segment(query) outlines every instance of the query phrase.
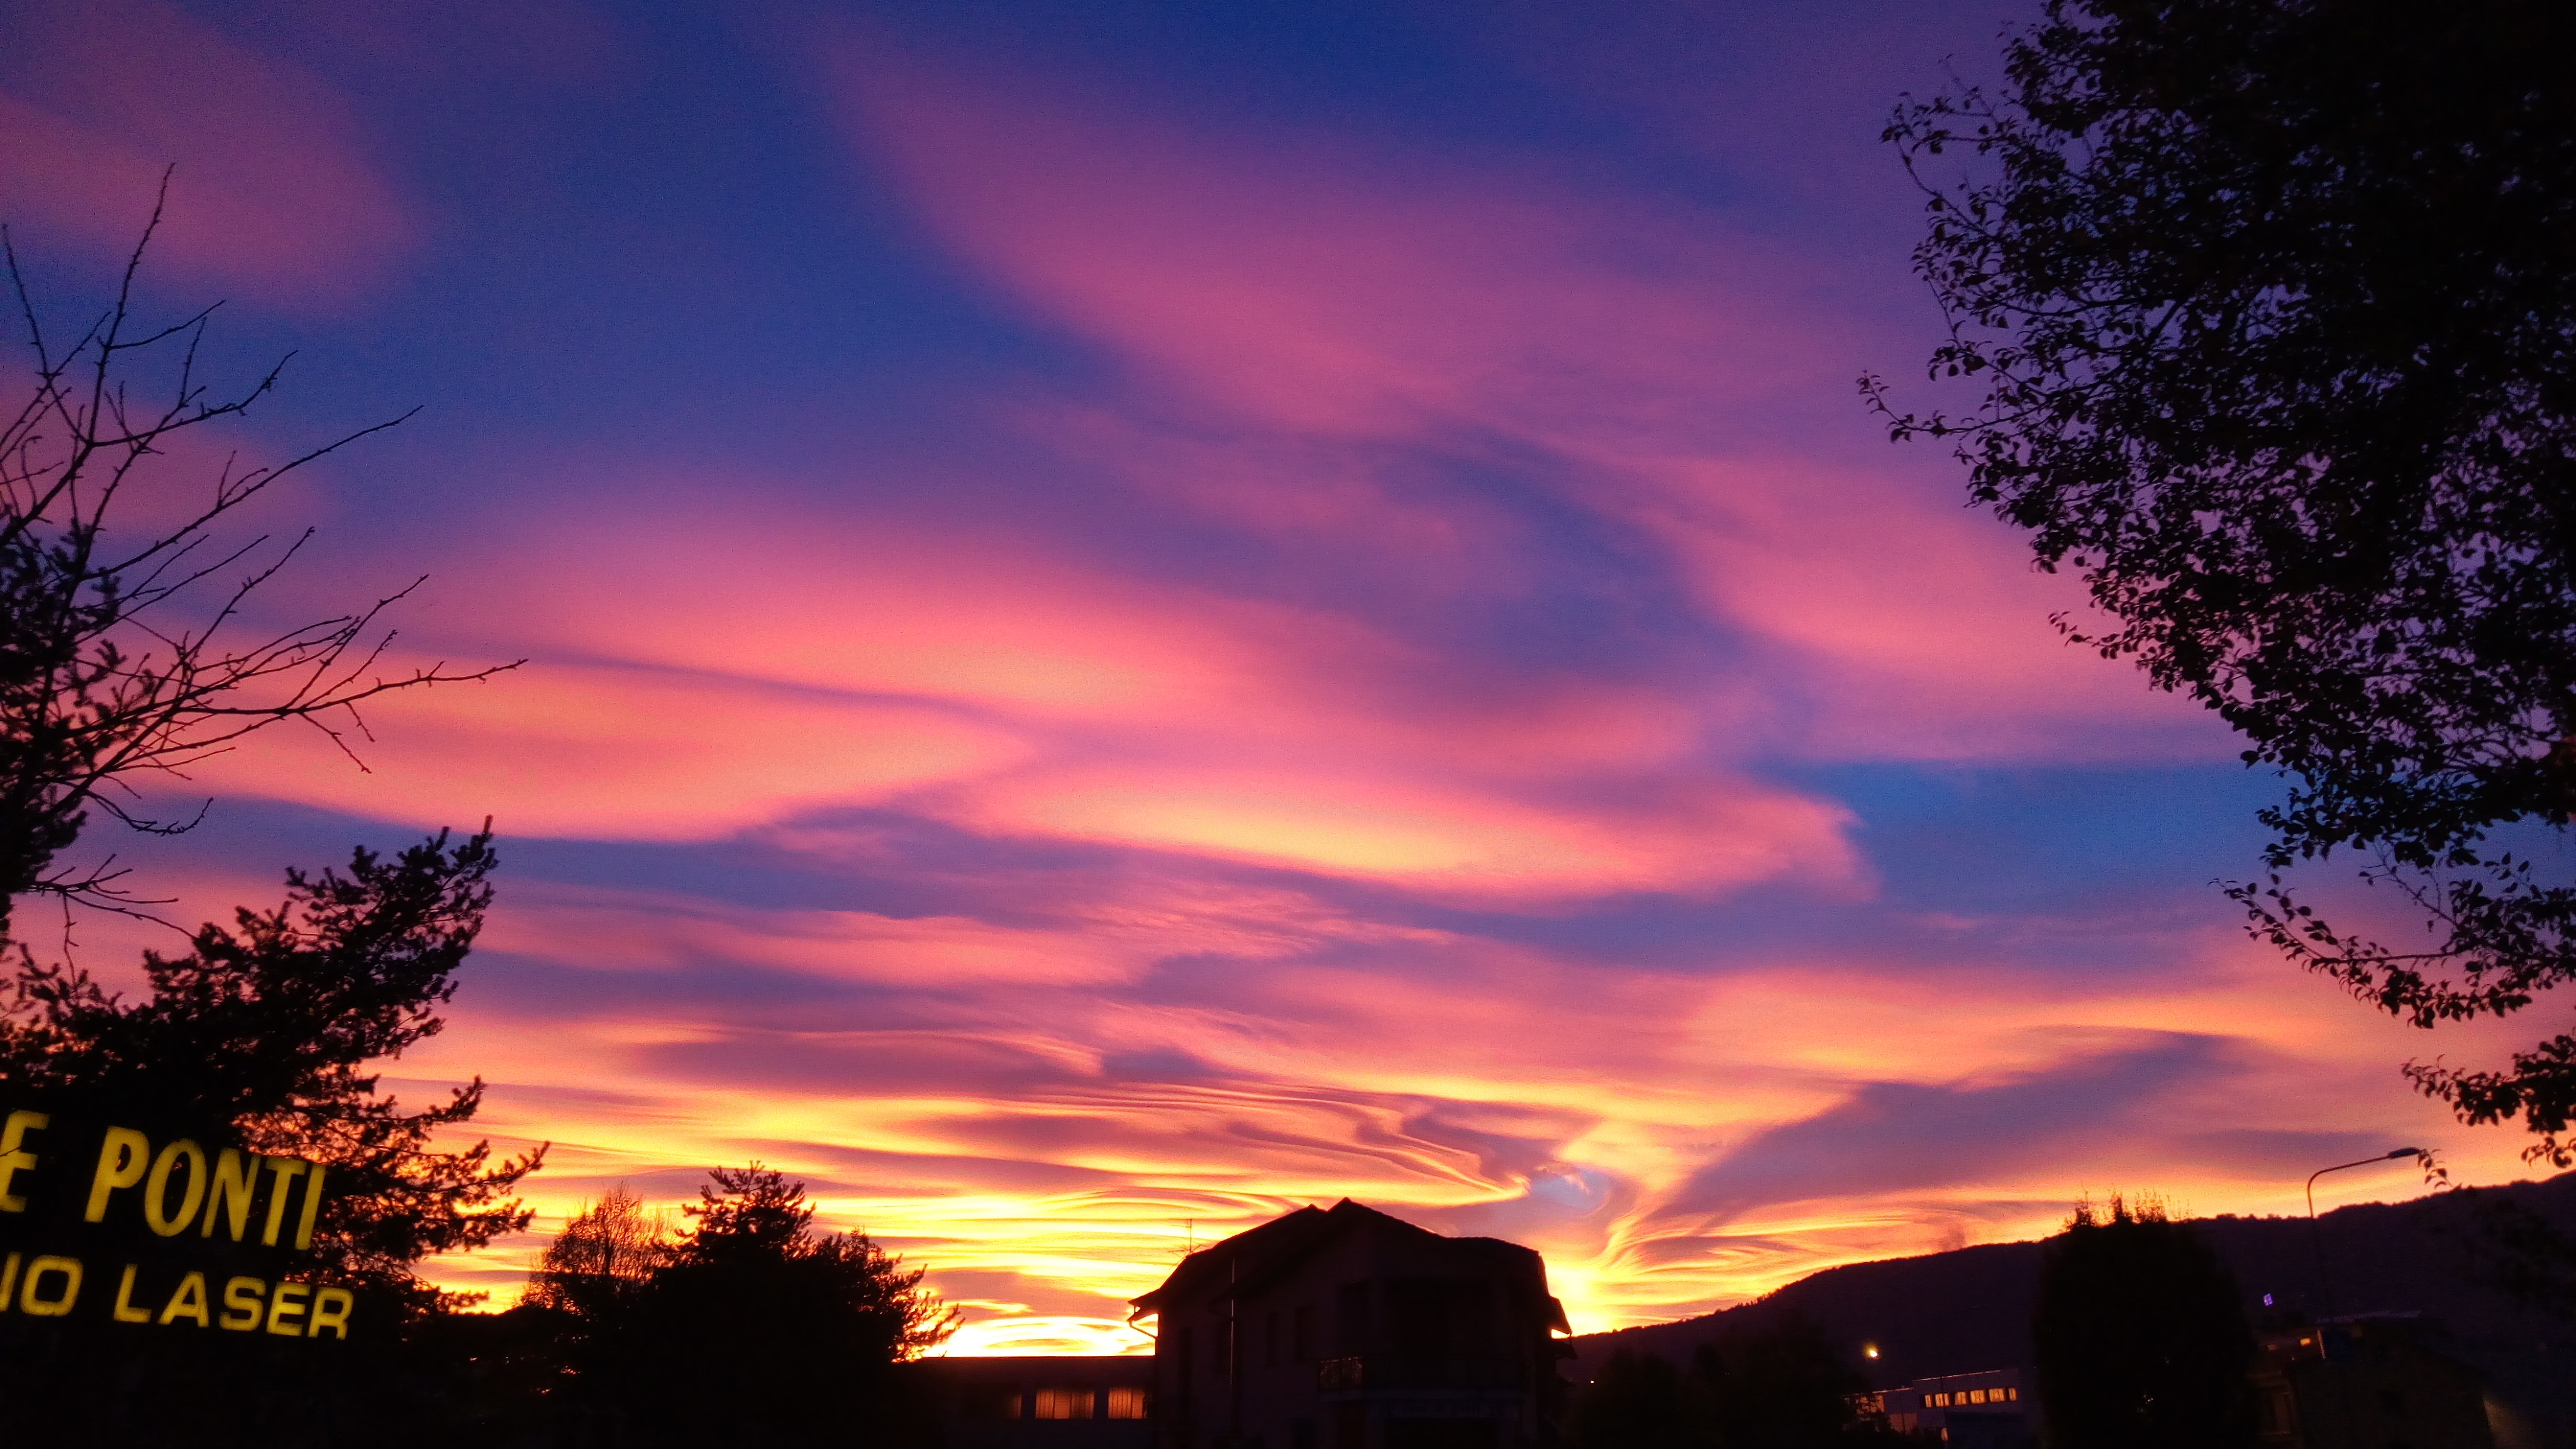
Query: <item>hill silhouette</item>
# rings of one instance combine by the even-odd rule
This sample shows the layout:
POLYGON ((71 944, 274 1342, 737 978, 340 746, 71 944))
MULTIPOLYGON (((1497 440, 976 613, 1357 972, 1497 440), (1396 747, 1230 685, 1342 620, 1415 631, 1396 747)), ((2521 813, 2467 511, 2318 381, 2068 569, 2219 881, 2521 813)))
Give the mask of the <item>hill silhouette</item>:
MULTIPOLYGON (((2410 1202, 2351 1205, 2320 1216, 2314 1231, 2303 1217, 2220 1217, 2191 1220, 2235 1274, 2256 1327, 2285 1326, 2305 1316, 2373 1312, 2416 1312, 2448 1351, 2486 1372, 2495 1396, 2551 1430, 2550 1444, 2567 1440, 2576 1419, 2576 1303, 2561 1293, 2553 1310, 2510 1288, 2511 1261, 2499 1242, 2505 1213, 2528 1212, 2576 1239, 2576 1171, 2543 1181, 2438 1193, 2410 1202)), ((1980 1246, 1919 1257, 1848 1265, 1821 1271, 1752 1302, 1701 1317, 1578 1337, 1568 1378, 1585 1382, 1614 1352, 1633 1348, 1682 1364, 1703 1343, 1803 1316, 1839 1342, 1875 1344, 1881 1356, 1866 1365, 1874 1387, 1891 1387, 1924 1377, 2027 1365, 2033 1361, 2030 1322, 2044 1243, 2031 1241, 1980 1246)))

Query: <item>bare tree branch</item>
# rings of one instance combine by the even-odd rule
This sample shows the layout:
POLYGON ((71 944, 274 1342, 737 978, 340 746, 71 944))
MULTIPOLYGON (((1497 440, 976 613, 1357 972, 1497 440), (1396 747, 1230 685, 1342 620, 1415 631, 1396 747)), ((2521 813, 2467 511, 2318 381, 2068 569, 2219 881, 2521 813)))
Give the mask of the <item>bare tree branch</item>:
MULTIPOLYGON (((135 811, 138 779, 177 778, 259 730, 291 720, 318 728, 363 771, 353 740, 371 739, 357 706, 402 689, 488 679, 525 661, 469 668, 438 664, 388 672, 386 612, 421 586, 419 578, 360 610, 266 633, 246 628, 247 607, 313 536, 228 542, 218 534, 247 503, 296 470, 408 419, 418 410, 351 432, 276 464, 247 466, 228 456, 197 511, 138 540, 125 537, 113 507, 180 433, 241 415, 278 385, 285 357, 236 394, 215 393, 202 376, 198 358, 214 306, 159 328, 138 322, 135 284, 167 201, 167 172, 151 218, 127 259, 112 303, 66 350, 54 348, 11 238, 0 226, 0 248, 33 362, 24 393, 0 420, 0 896, 43 895, 149 918, 115 863, 57 865, 96 808, 126 827, 151 834, 183 834, 205 816, 161 820, 135 811), (165 402, 140 403, 143 376, 158 363, 168 368, 165 402)), ((7 933, 7 901, 0 899, 0 939, 7 933)))

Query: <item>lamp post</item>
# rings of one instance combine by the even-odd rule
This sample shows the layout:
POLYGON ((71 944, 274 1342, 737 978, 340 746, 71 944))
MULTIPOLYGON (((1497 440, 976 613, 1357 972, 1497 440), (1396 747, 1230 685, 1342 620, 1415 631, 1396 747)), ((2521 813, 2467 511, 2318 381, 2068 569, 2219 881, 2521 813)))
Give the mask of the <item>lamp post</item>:
MULTIPOLYGON (((2327 1274, 2321 1229, 2314 1207, 2314 1187, 2316 1179, 2329 1173, 2412 1156, 2423 1157, 2422 1148, 2402 1147, 2375 1156, 2320 1169, 2309 1176, 2306 1186, 2307 1206, 2317 1270, 2317 1291, 2321 1300, 2326 1290, 2327 1274)), ((2343 1440, 2348 1449, 2358 1443, 2354 1413, 2352 1385, 2344 1369, 2338 1366, 2332 1369, 2342 1416, 2343 1440)), ((2318 1352, 2332 1364, 2323 1313, 2314 1314, 2318 1352)))
POLYGON ((2386 1161, 2425 1155, 2423 1148, 2401 1147, 2378 1155, 2320 1169, 2308 1177, 2306 1187, 2307 1210, 2311 1225, 2312 1246, 2316 1260, 2318 1292, 2322 1300, 2326 1288, 2327 1274, 2321 1231, 2314 1204, 2314 1187, 2316 1179, 2329 1173, 2386 1161))

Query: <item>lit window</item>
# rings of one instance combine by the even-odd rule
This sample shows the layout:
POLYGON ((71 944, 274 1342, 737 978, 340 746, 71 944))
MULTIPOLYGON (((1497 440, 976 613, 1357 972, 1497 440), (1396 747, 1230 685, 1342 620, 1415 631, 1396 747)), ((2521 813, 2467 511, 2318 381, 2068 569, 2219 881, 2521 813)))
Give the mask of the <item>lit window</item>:
POLYGON ((1088 1387, 1040 1389, 1036 1396, 1036 1418, 1043 1420, 1089 1419, 1092 1415, 1093 1390, 1088 1387))
POLYGON ((2018 1392, 2017 1387, 2008 1387, 2002 1391, 2007 1401, 2018 1402, 2018 1392))
POLYGON ((1987 1391, 1980 1389, 1969 1391, 1969 1402, 1973 1405, 1980 1405, 1987 1402, 1987 1391))
POLYGON ((1115 1386, 1108 1390, 1107 1417, 1114 1420, 1143 1420, 1148 1418, 1148 1390, 1141 1386, 1115 1386))

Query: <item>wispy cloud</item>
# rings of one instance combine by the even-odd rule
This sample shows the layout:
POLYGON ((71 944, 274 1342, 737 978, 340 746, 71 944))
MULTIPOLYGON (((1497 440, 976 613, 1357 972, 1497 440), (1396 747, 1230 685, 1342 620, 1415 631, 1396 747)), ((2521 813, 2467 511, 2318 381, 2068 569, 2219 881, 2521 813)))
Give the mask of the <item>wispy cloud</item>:
POLYGON ((292 311, 335 310, 360 301, 421 238, 417 213, 376 161, 358 107, 304 69, 159 0, 105 0, 71 7, 24 6, 10 21, 12 62, 0 90, 0 206, 20 222, 119 257, 139 238, 164 169, 176 167, 169 214, 155 245, 155 268, 201 285, 241 290, 249 300, 292 311))

